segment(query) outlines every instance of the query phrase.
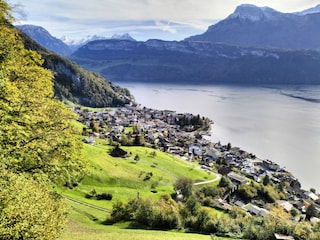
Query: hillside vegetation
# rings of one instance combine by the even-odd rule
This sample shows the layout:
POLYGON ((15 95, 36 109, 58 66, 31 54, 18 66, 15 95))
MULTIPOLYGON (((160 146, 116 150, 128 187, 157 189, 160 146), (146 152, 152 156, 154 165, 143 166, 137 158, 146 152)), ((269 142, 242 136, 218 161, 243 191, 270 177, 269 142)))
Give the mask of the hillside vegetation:
POLYGON ((55 96, 62 100, 66 100, 86 106, 97 107, 111 107, 122 106, 125 104, 130 102, 133 98, 128 90, 117 85, 109 81, 97 74, 86 70, 80 67, 76 64, 63 57, 45 49, 21 31, 18 29, 18 33, 22 40, 26 49, 32 50, 40 53, 44 61, 43 66, 54 73, 54 88, 55 96))
POLYGON ((22 41, 15 29, 11 27, 12 16, 10 6, 4 1, 0 0, 0 131, 0 183, 1 187, 0 206, 0 239, 57 239, 66 221, 66 207, 59 194, 51 190, 52 186, 67 183, 74 183, 79 181, 85 172, 85 163, 79 154, 82 146, 80 141, 76 138, 71 121, 76 116, 64 105, 55 99, 53 90, 52 73, 42 67, 43 61, 38 53, 24 48, 22 41))

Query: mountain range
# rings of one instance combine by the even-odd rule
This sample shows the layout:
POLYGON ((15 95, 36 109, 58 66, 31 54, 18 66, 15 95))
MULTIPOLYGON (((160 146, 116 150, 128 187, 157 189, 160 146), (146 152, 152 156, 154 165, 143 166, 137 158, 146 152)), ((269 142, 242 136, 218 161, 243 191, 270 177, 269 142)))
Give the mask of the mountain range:
POLYGON ((300 12, 292 13, 282 13, 268 7, 259 7, 248 4, 237 6, 235 11, 225 19, 209 27, 207 31, 200 35, 188 37, 183 41, 172 41, 150 40, 144 42, 136 41, 130 37, 111 39, 101 39, 88 42, 73 52, 68 58, 86 68, 99 73, 112 81, 161 82, 172 83, 200 83, 204 84, 217 83, 274 83, 310 84, 319 83, 320 75, 319 65, 320 61, 320 31, 318 27, 320 23, 320 5, 300 12))
POLYGON ((243 47, 207 42, 198 42, 184 41, 180 42, 155 40, 149 40, 145 42, 139 42, 112 40, 101 40, 91 42, 77 50, 77 51, 69 57, 74 61, 88 69, 99 72, 104 76, 113 81, 137 82, 206 84, 215 83, 254 83, 275 84, 280 83, 305 84, 318 83, 320 78, 320 55, 317 51, 303 50, 285 50, 279 49, 243 47))
MULTIPOLYGON (((103 36, 93 35, 88 35, 81 39, 75 40, 67 38, 69 37, 64 36, 59 39, 53 36, 44 28, 40 26, 30 25, 17 25, 16 27, 22 31, 34 40, 43 47, 47 49, 63 56, 68 56, 82 46, 86 44, 91 41, 109 39, 103 36)), ((121 35, 115 34, 110 38, 113 39, 125 40, 136 41, 128 33, 121 35)))
POLYGON ((245 4, 237 7, 234 13, 230 14, 227 18, 209 27, 205 33, 187 38, 184 40, 191 41, 200 41, 221 42, 239 46, 270 47, 294 49, 313 49, 320 50, 320 6, 297 13, 282 13, 267 7, 260 8, 253 5, 245 4))

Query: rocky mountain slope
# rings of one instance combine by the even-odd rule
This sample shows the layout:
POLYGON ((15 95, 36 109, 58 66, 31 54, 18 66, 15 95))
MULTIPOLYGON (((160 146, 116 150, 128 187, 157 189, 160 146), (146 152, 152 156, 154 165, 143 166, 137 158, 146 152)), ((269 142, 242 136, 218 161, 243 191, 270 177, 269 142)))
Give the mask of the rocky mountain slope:
POLYGON ((51 35, 47 30, 40 26, 30 25, 18 25, 17 28, 24 32, 26 34, 38 43, 45 48, 63 56, 66 56, 71 54, 72 52, 69 46, 66 44, 61 40, 51 35))

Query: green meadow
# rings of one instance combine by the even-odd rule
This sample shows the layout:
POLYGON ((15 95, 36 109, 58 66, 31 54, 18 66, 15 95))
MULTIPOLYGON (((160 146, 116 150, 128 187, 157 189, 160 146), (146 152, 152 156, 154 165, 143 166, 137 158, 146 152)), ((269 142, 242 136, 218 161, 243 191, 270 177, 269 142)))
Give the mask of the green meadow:
POLYGON ((102 225, 103 221, 107 218, 110 213, 113 204, 117 201, 121 201, 125 202, 138 196, 144 198, 152 197, 156 199, 165 194, 170 194, 174 193, 173 185, 178 177, 187 177, 192 179, 196 182, 206 181, 215 179, 216 175, 201 170, 198 163, 187 161, 175 156, 154 149, 143 147, 120 147, 129 153, 127 158, 116 158, 109 155, 110 150, 114 147, 108 145, 108 141, 99 140, 96 145, 84 144, 83 157, 88 161, 88 175, 82 180, 80 184, 72 189, 61 187, 57 189, 61 194, 67 197, 66 201, 70 207, 69 210, 68 224, 60 239, 61 240, 74 239, 85 240, 102 239, 132 240, 139 239, 150 239, 154 240, 171 239, 175 240, 184 239, 212 239, 207 235, 195 234, 173 231, 159 231, 135 229, 129 229, 129 223, 125 223, 112 225, 102 225), (112 200, 94 200, 85 197, 93 191, 97 193, 107 193, 112 194, 112 200), (139 161, 134 160, 137 154, 139 157, 139 161))

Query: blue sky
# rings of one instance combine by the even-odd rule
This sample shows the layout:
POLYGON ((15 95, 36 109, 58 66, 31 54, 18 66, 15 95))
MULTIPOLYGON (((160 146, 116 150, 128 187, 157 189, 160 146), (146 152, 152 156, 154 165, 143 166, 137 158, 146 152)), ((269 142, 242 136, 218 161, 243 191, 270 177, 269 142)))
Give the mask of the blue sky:
POLYGON ((315 6, 320 3, 320 0, 270 0, 266 1, 258 0, 251 1, 235 0, 88 0, 9 0, 10 4, 17 5, 16 12, 23 12, 24 18, 19 14, 15 14, 19 21, 18 24, 31 24, 41 26, 45 28, 54 36, 59 38, 63 36, 73 39, 80 39, 88 35, 97 35, 110 37, 114 34, 121 34, 128 33, 137 40, 144 40, 155 38, 166 40, 181 40, 189 36, 202 33, 207 29, 207 27, 226 17, 233 12, 238 5, 248 3, 262 7, 267 6, 282 12, 292 12, 304 10, 315 6))

